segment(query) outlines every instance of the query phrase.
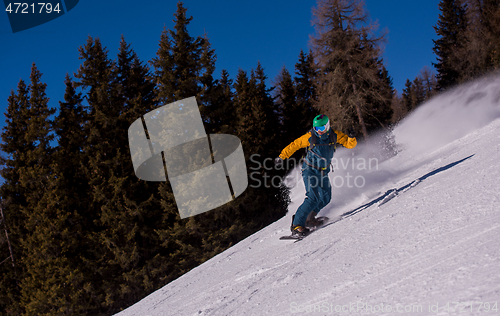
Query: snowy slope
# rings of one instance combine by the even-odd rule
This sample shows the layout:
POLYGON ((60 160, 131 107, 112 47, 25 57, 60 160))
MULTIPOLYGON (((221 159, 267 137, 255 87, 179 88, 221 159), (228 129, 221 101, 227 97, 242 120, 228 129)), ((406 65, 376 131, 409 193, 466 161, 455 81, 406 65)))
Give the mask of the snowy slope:
POLYGON ((402 150, 397 156, 367 168, 362 166, 377 150, 366 146, 351 150, 339 150, 336 155, 338 166, 330 178, 334 186, 332 202, 320 213, 340 220, 319 230, 300 242, 280 241, 279 236, 289 233, 291 217, 304 198, 304 188, 297 170, 287 180, 293 187, 291 204, 287 216, 251 236, 196 268, 117 315, 121 316, 186 315, 287 315, 303 312, 313 315, 449 315, 500 315, 500 305, 500 118, 500 76, 478 81, 438 97, 423 105, 395 130, 396 141, 402 150))

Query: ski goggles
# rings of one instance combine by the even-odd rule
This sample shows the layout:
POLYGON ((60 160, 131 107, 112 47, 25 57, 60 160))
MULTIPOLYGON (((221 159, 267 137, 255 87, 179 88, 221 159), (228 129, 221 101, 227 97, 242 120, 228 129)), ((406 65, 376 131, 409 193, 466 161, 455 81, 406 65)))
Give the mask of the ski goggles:
POLYGON ((314 127, 315 131, 318 132, 325 132, 327 129, 327 125, 323 125, 323 126, 314 127))

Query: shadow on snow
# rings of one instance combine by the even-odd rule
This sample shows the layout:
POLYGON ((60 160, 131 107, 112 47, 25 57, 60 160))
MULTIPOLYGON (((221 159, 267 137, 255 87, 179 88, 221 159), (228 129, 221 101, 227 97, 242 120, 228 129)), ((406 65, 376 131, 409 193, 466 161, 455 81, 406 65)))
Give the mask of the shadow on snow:
POLYGON ((474 154, 465 158, 449 164, 432 171, 417 179, 397 189, 391 189, 387 191, 382 195, 367 203, 353 210, 344 213, 337 218, 331 221, 322 227, 328 226, 343 219, 347 218, 356 214, 376 204, 380 206, 384 204, 390 200, 395 197, 400 193, 405 192, 414 187, 421 182, 432 176, 447 170, 473 157, 474 154))

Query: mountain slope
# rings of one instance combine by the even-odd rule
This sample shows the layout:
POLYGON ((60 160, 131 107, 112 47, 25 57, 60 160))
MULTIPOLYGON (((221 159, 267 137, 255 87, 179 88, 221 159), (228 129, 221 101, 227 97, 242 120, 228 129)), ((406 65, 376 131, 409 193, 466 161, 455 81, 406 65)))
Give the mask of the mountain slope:
POLYGON ((500 122, 500 81, 498 77, 480 80, 439 97, 422 106, 395 130, 396 142, 402 149, 396 157, 370 165, 367 161, 376 156, 377 148, 361 147, 353 151, 341 150, 336 153, 338 169, 329 175, 334 187, 332 202, 319 214, 343 219, 321 229, 300 242, 278 240, 279 236, 289 234, 290 218, 305 197, 298 169, 286 179, 292 186, 292 203, 286 216, 201 265, 117 315, 285 315, 310 311, 312 315, 339 314, 412 314, 429 315, 462 310, 465 315, 483 315, 487 307, 494 315, 500 308, 500 250, 497 239, 500 234, 500 122))

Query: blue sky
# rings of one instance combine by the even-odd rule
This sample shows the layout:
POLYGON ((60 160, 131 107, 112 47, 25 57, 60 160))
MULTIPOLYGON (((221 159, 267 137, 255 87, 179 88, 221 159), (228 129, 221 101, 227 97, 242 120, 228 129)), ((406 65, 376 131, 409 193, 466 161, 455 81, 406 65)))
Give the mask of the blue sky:
MULTIPOLYGON (((58 101, 63 100, 65 75, 76 72, 80 64, 78 47, 84 45, 88 36, 99 37, 109 51, 109 57, 114 59, 117 54, 121 34, 145 63, 155 57, 161 33, 164 27, 173 28, 173 15, 176 10, 177 1, 110 1, 82 0, 74 9, 61 17, 37 27, 13 34, 8 21, 7 11, 0 13, 0 40, 2 47, 0 54, 0 110, 5 113, 7 106, 7 99, 12 89, 16 89, 20 78, 29 83, 30 68, 34 61, 43 74, 42 79, 48 85, 46 93, 50 99, 49 106, 58 108, 58 101)), ((188 29, 193 38, 206 32, 217 55, 216 78, 222 69, 227 69, 233 80, 239 68, 249 71, 260 61, 271 84, 283 65, 293 72, 301 49, 308 51, 309 35, 314 34, 311 8, 317 4, 315 0, 275 0, 233 1, 219 0, 215 1, 185 0, 184 4, 193 20, 188 29)), ((366 7, 372 20, 378 20, 380 30, 387 29, 388 33, 383 56, 385 64, 396 88, 400 93, 407 78, 413 80, 424 66, 432 67, 431 63, 435 61, 432 39, 437 39, 433 26, 437 24, 439 12, 438 7, 439 0, 410 1, 378 0, 366 0, 366 7)), ((0 118, 0 127, 5 126, 5 117, 0 118)))

